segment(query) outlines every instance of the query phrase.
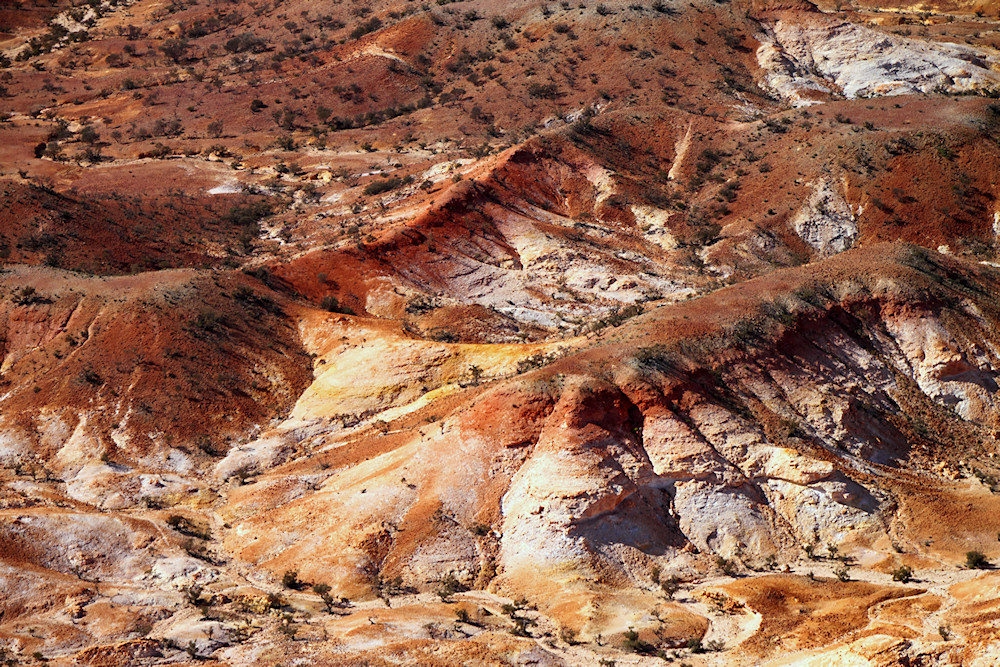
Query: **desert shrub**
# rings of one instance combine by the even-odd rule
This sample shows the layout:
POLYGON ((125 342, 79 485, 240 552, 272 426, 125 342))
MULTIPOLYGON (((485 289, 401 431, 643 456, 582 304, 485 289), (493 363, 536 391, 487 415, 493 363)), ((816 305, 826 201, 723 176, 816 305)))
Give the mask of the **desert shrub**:
POLYGON ((413 180, 411 176, 405 177, 392 177, 382 180, 373 181, 366 186, 363 190, 364 195, 369 196, 382 194, 393 190, 403 185, 410 184, 413 180))
POLYGON ((245 227, 253 226, 261 220, 272 213, 272 208, 270 203, 262 201, 234 206, 224 217, 225 221, 236 226, 245 227))
POLYGON ((387 599, 393 596, 397 596, 403 594, 407 589, 401 576, 397 576, 390 579, 385 578, 379 575, 375 582, 374 588, 376 593, 380 598, 387 599))
POLYGON ((969 569, 986 569, 990 565, 985 554, 975 550, 966 552, 966 567, 969 569))
POLYGON ((734 560, 725 558, 720 556, 717 559, 716 563, 723 573, 731 577, 735 577, 738 575, 738 571, 736 563, 734 560))
POLYGON ((432 297, 425 295, 418 295, 409 299, 405 307, 407 313, 415 315, 420 315, 432 311, 439 306, 432 297))
POLYGON ((514 624, 510 631, 512 635, 520 637, 531 637, 527 627, 531 624, 531 620, 523 617, 517 617, 512 619, 514 624))
POLYGON ((189 50, 189 43, 184 39, 168 39, 160 47, 161 52, 176 63, 183 59, 189 50))
POLYGON ((26 286, 18 290, 14 295, 13 300, 16 305, 25 306, 43 303, 50 303, 52 301, 37 293, 36 289, 30 286, 26 286))
POLYGON ((382 21, 377 17, 372 17, 372 18, 356 27, 350 34, 350 39, 355 40, 360 38, 365 35, 378 30, 382 25, 382 21))
POLYGON ((527 89, 528 95, 533 98, 547 99, 551 100, 560 97, 560 92, 556 84, 549 84, 531 83, 527 89))
POLYGON ((591 326, 592 330, 597 331, 608 326, 617 327, 627 320, 642 314, 644 310, 643 306, 639 304, 631 304, 627 306, 613 308, 610 313, 595 322, 591 326))
POLYGON ((81 382, 93 386, 98 386, 103 384, 103 379, 97 372, 87 366, 86 368, 82 369, 79 375, 81 382))
POLYGON ((680 579, 675 575, 671 575, 669 578, 660 580, 660 586, 666 597, 672 600, 677 592, 680 590, 680 579))
POLYGON ((151 633, 153 629, 153 625, 146 621, 138 621, 131 631, 137 633, 141 637, 147 636, 151 633))
POLYGON ((297 571, 293 570, 287 570, 283 573, 282 580, 282 584, 285 588, 294 589, 299 589, 303 583, 299 581, 297 571))
POLYGON ((638 632, 630 628, 624 634, 624 638, 623 647, 628 650, 638 653, 650 653, 654 651, 655 647, 649 643, 640 639, 638 632))
POLYGON ((342 303, 333 295, 326 295, 321 301, 321 307, 328 312, 338 313, 352 315, 356 314, 352 308, 342 303))
POLYGON ((167 521, 167 525, 171 528, 183 534, 205 540, 210 539, 210 534, 207 529, 201 529, 191 521, 184 516, 173 514, 168 517, 167 521))
POLYGON ((228 39, 223 45, 226 51, 232 53, 239 53, 247 51, 259 52, 264 50, 268 47, 263 40, 249 33, 245 33, 228 39))
POLYGON ((533 369, 540 368, 551 362, 553 359, 541 352, 537 352, 524 359, 518 361, 517 368, 517 373, 523 373, 533 369))
POLYGON ((328 613, 332 613, 334 607, 337 603, 331 593, 331 587, 327 584, 319 583, 312 586, 313 591, 319 595, 328 613))
POLYGON ((78 160, 95 164, 103 161, 104 157, 100 148, 93 146, 88 146, 76 156, 78 160))
POLYGON ((278 630, 283 634, 289 638, 293 640, 298 631, 298 626, 294 625, 289 619, 283 619, 282 623, 278 625, 278 630))
POLYGON ((202 586, 198 585, 191 585, 184 589, 185 596, 188 602, 195 606, 200 606, 206 602, 201 597, 203 590, 202 586))
POLYGON ((428 337, 431 341, 446 343, 456 343, 460 340, 458 334, 451 330, 443 327, 437 327, 428 331, 428 337))
POLYGON ((719 196, 726 201, 730 203, 734 202, 737 197, 737 193, 740 188, 740 184, 734 181, 732 182, 726 183, 720 191, 719 196))
POLYGON ((205 333, 217 333, 223 328, 226 322, 225 316, 213 310, 203 310, 192 320, 191 325, 196 332, 205 333))
POLYGON ((892 576, 893 580, 899 582, 906 583, 911 580, 913 572, 911 568, 905 565, 893 570, 892 576))
POLYGON ((437 595, 445 602, 449 601, 453 594, 467 590, 467 587, 456 578, 453 573, 448 572, 439 582, 439 585, 436 591, 437 595))

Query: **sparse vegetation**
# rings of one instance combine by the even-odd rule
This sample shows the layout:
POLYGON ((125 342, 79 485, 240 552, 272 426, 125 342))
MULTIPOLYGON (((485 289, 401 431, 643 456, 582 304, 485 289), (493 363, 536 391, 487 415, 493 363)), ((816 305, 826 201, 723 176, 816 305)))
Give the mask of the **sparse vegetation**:
POLYGON ((986 555, 981 552, 975 550, 971 550, 966 553, 965 567, 968 569, 987 569, 990 565, 986 555))
POLYGON ((721 556, 716 559, 716 564, 724 574, 731 577, 735 577, 739 574, 736 561, 732 559, 727 559, 721 556))
POLYGON ((345 314, 350 315, 356 315, 356 312, 349 306, 343 303, 336 297, 332 295, 327 295, 321 300, 320 307, 328 312, 345 314))
POLYGON ((438 587, 435 591, 443 602, 450 602, 453 595, 469 589, 457 579, 453 573, 447 573, 438 583, 438 587))
POLYGON ((662 591, 668 599, 672 600, 681 587, 681 581, 676 575, 672 575, 665 579, 661 579, 659 583, 662 591))
POLYGON ((379 195, 397 189, 402 186, 412 183, 412 177, 408 176, 404 177, 391 177, 386 179, 374 181, 365 186, 362 193, 367 196, 379 195))
POLYGON ((270 215, 273 211, 271 203, 261 201, 234 206, 225 216, 225 221, 235 226, 244 227, 254 225, 264 218, 270 215))
POLYGON ((302 582, 299 581, 297 571, 293 570, 286 570, 282 576, 281 582, 283 587, 290 589, 297 590, 303 586, 302 582))
POLYGON ((101 376, 96 371, 89 367, 86 367, 80 371, 80 378, 81 382, 92 386, 98 386, 103 384, 104 382, 101 376))
POLYGON ((623 643, 623 649, 638 653, 646 654, 655 652, 655 647, 651 644, 641 639, 638 632, 630 628, 623 633, 624 640, 623 643))
MULTIPOLYGON (((7 595, 0 663, 43 661, 311 661, 476 662, 498 646, 510 661, 554 658, 599 664, 727 662, 722 656, 690 657, 732 645, 732 663, 774 660, 804 632, 851 638, 866 635, 864 597, 899 598, 918 574, 942 605, 894 604, 910 618, 880 620, 938 632, 947 645, 917 637, 903 651, 914 663, 979 651, 993 621, 958 599, 981 581, 996 530, 979 518, 1000 490, 992 380, 1000 287, 995 219, 1000 108, 974 80, 997 36, 972 11, 812 12, 802 20, 848 45, 852 21, 905 56, 904 30, 928 53, 956 39, 966 74, 928 94, 886 96, 889 86, 850 92, 831 57, 811 73, 766 45, 757 63, 761 8, 746 2, 425 2, 213 3, 202 0, 11 0, 0 64, 0 142, 12 161, 0 175, 4 440, 0 445, 0 485, 16 579, 7 595), (586 554, 560 571, 509 557, 538 522, 551 529, 553 548, 575 539, 586 554), (926 560, 954 545, 958 532, 975 550, 955 557, 957 588, 926 560), (732 531, 709 524, 759 512, 767 534, 734 543, 732 531), (979 392, 959 405, 920 378, 932 361, 932 379, 979 392), (802 504, 815 494, 847 513, 832 526, 802 504), (556 589, 566 582, 600 592, 585 610, 556 589), (894 474, 930 479, 923 493, 900 497, 894 474), (949 504, 937 527, 926 522, 958 489, 982 505, 949 504), (497 608, 504 590, 529 590, 539 607, 520 599, 497 608), (354 650, 373 637, 383 648, 354 650)), ((831 36, 812 28, 800 34, 804 54, 831 36)), ((909 93, 905 59, 883 75, 909 93)))

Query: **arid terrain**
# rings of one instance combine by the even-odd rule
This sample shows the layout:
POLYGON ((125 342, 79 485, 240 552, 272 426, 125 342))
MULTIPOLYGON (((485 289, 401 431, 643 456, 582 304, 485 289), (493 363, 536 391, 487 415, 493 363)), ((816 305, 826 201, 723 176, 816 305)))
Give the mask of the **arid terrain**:
POLYGON ((987 666, 1000 664, 1000 351, 1000 10, 996 0, 570 0, 87 0, 14 0, 0 4, 0 665, 388 665, 987 666))

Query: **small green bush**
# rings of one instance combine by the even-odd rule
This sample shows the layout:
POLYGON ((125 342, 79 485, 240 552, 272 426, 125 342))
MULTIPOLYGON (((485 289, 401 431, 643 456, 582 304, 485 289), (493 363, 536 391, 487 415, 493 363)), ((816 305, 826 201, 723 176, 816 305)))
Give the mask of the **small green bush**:
POLYGON ((655 647, 651 644, 639 638, 639 633, 630 628, 624 634, 624 638, 623 647, 628 650, 638 653, 650 653, 654 651, 655 647))
POLYGON ((987 569, 990 565, 985 554, 975 550, 973 550, 966 553, 966 567, 969 569, 987 569))
POLYGON ((282 584, 285 588, 294 589, 298 589, 303 583, 299 581, 297 571, 291 570, 287 570, 283 573, 282 580, 282 584))
POLYGON ((412 177, 409 176, 405 177, 392 177, 382 180, 373 181, 363 188, 363 194, 367 196, 379 195, 396 189, 401 186, 412 182, 412 177))
POLYGON ((224 217, 225 221, 235 226, 246 227, 252 226, 273 212, 271 204, 263 201, 259 201, 241 205, 234 206, 224 217))
POLYGON ((353 315, 357 314, 352 308, 342 303, 333 295, 330 295, 323 297, 320 304, 323 309, 329 312, 353 315))

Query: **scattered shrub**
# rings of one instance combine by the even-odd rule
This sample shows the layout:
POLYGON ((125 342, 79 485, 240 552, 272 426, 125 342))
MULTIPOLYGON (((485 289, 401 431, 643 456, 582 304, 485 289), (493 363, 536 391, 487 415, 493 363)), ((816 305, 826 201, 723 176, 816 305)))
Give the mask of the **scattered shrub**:
POLYGON ((439 585, 436 592, 442 601, 449 602, 453 594, 467 590, 467 587, 460 582, 452 573, 448 573, 439 581, 439 585))
POLYGON ((367 34, 368 34, 377 30, 382 26, 382 21, 377 17, 372 17, 372 18, 356 27, 350 34, 350 40, 356 40, 367 34))
POLYGON ((258 222, 272 213, 272 208, 270 203, 262 201, 234 206, 224 217, 225 221, 236 226, 247 227, 257 224, 258 222))
POLYGON ((103 384, 103 380, 97 372, 87 366, 86 368, 82 369, 80 373, 80 380, 84 383, 94 386, 98 386, 103 384))
POLYGON ((302 582, 299 581, 297 571, 291 570, 287 570, 283 573, 282 580, 282 585, 286 588, 297 590, 302 586, 302 582))
POLYGON ((195 331, 199 333, 217 333, 223 328, 226 323, 225 316, 213 310, 204 310, 198 314, 191 324, 195 331))
POLYGON ((638 632, 630 628, 624 633, 624 638, 623 647, 628 650, 638 653, 651 653, 656 649, 653 645, 639 638, 638 632))
POLYGON ((666 579, 660 580, 660 586, 665 595, 669 599, 673 600, 675 595, 680 589, 680 580, 676 575, 672 575, 666 579))
POLYGON ((400 186, 410 184, 413 180, 411 176, 405 177, 391 177, 383 180, 379 180, 371 182, 363 189, 363 194, 367 196, 378 195, 394 190, 400 186))
POLYGON ((345 304, 342 304, 334 295, 326 295, 321 301, 321 307, 328 312, 338 313, 352 315, 356 314, 354 310, 345 304))
POLYGON ((528 95, 533 98, 536 98, 552 100, 557 99, 561 94, 556 84, 549 84, 531 83, 527 89, 528 95))
POLYGON ((726 576, 734 577, 738 576, 738 571, 736 563, 734 560, 725 558, 721 556, 717 558, 716 564, 726 576))
POLYGON ((975 550, 966 552, 966 568, 971 569, 987 569, 990 565, 985 554, 975 550))

